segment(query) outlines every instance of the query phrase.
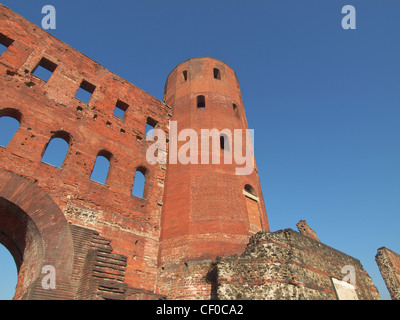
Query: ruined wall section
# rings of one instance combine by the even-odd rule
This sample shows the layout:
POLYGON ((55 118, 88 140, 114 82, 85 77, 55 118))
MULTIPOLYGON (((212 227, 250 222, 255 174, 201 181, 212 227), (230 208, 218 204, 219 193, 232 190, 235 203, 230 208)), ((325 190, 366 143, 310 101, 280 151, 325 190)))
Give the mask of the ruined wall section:
POLYGON ((159 275, 159 279, 162 279, 162 284, 164 289, 160 293, 167 296, 168 300, 209 300, 214 298, 213 293, 213 286, 214 282, 210 275, 212 274, 213 264, 213 260, 209 259, 203 259, 205 260, 189 261, 180 263, 165 265, 160 268, 159 275))
POLYGON ((95 230, 103 237, 110 240, 116 253, 127 257, 125 281, 129 286, 152 291, 155 285, 160 219, 164 186, 165 166, 157 165, 150 166, 146 160, 146 150, 152 142, 146 141, 145 129, 148 118, 168 134, 170 110, 166 105, 108 70, 0 4, 0 33, 2 39, 7 39, 7 50, 0 55, 0 116, 18 115, 20 127, 6 148, 0 147, 0 168, 28 179, 50 195, 62 210, 69 223, 95 230), (69 136, 69 150, 61 168, 49 165, 41 161, 46 147, 53 136, 60 132, 69 136), (103 150, 111 154, 109 174, 105 185, 90 180, 91 175, 98 153, 103 150), (143 199, 132 196, 132 188, 137 167, 146 168, 146 183, 143 199), (47 82, 32 74, 43 58, 57 66, 47 82), (94 90, 89 102, 85 103, 76 98, 75 94, 82 83, 90 84, 94 90), (128 106, 123 120, 112 114, 118 99, 128 106))
POLYGON ((265 300, 336 300, 338 297, 331 278, 341 280, 346 276, 342 272, 342 268, 346 265, 354 266, 356 273, 356 293, 358 299, 363 300, 381 299, 379 294, 371 279, 358 260, 351 257, 317 241, 290 229, 286 229, 271 233, 266 231, 258 233, 252 237, 244 253, 239 256, 222 257, 215 263, 217 294, 218 298, 222 300, 240 299, 265 300))
POLYGON ((70 225, 71 231, 74 241, 74 271, 72 277, 72 283, 74 288, 76 288, 75 299, 80 300, 136 300, 143 299, 147 300, 162 299, 163 297, 150 291, 130 287, 125 283, 125 279, 127 263, 127 257, 119 254, 115 254, 111 245, 111 241, 100 236, 98 232, 74 225, 70 225))
POLYGON ((383 278, 390 294, 392 300, 400 300, 400 255, 393 251, 384 247, 378 249, 378 252, 375 258, 383 278))
POLYGON ((307 222, 304 220, 300 220, 296 225, 300 233, 317 241, 319 241, 319 239, 316 233, 313 229, 311 229, 307 222))

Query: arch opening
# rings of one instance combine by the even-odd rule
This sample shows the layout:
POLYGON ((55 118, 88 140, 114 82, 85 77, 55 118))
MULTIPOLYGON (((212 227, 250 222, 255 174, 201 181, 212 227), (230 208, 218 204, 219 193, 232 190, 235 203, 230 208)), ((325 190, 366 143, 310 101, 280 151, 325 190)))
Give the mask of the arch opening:
POLYGON ((0 286, 1 290, 0 293, 0 300, 11 300, 15 295, 18 278, 18 271, 14 259, 12 255, 6 247, 0 243, 0 286))
POLYGON ((257 198, 258 201, 258 197, 255 190, 251 185, 247 184, 246 184, 244 188, 244 192, 248 195, 250 195, 257 198))
POLYGON ((215 79, 221 80, 221 73, 219 69, 218 68, 214 68, 213 70, 214 78, 215 79))
POLYGON ((61 168, 64 161, 68 152, 71 139, 70 135, 66 132, 60 131, 53 135, 49 142, 46 146, 42 158, 42 162, 61 168))
POLYGON ((186 70, 185 69, 182 73, 182 77, 184 82, 186 82, 188 78, 188 71, 186 70))
POLYGON ((105 150, 103 150, 98 153, 93 169, 90 179, 94 181, 102 184, 106 184, 107 179, 109 171, 111 164, 112 154, 105 150))
POLYGON ((254 188, 250 185, 246 183, 243 190, 243 194, 245 195, 246 203, 248 214, 250 233, 255 233, 261 230, 262 230, 262 225, 260 216, 259 199, 254 188))
POLYGON ((21 114, 17 109, 7 108, 0 111, 0 145, 6 148, 16 133, 20 126, 22 118, 21 114))
POLYGON ((135 173, 134 182, 132 190, 132 195, 139 198, 145 198, 145 189, 146 179, 147 169, 143 167, 138 167, 135 173))
POLYGON ((14 296, 14 300, 36 299, 68 299, 73 298, 73 292, 71 280, 74 256, 72 235, 67 221, 62 211, 49 195, 36 185, 28 180, 8 171, 0 170, 0 243, 6 247, 13 257, 18 271, 18 278, 16 291, 14 296), (55 280, 57 287, 50 291, 45 290, 43 286, 44 277, 42 273, 42 267, 50 266, 57 270, 55 280))
POLYGON ((230 147, 231 143, 229 139, 228 135, 227 135, 223 133, 220 136, 220 146, 221 150, 228 151, 230 151, 230 147))
MULTIPOLYGON (((42 265, 44 260, 44 246, 42 237, 36 225, 26 212, 13 203, 3 198, 0 198, 0 242, 9 252, 14 260, 17 271, 17 282, 13 299, 19 300, 28 298, 32 286, 40 274, 42 265)), ((7 295, 12 295, 12 292, 8 292, 7 295)))
POLYGON ((198 108, 202 109, 206 107, 205 102, 205 97, 204 95, 200 95, 198 96, 197 97, 197 108, 198 108))

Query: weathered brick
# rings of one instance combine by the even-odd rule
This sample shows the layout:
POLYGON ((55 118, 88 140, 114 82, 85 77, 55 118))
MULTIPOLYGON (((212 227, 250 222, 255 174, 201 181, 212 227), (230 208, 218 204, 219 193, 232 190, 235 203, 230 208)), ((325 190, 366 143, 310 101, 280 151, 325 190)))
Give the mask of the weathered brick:
MULTIPOLYGON (((221 164, 149 164, 146 158, 147 149, 153 142, 146 139, 145 129, 147 122, 164 131, 168 144, 158 151, 168 159, 172 153, 170 145, 176 138, 170 132, 172 124, 176 122, 179 130, 190 128, 201 138, 201 129, 230 130, 241 129, 244 135, 248 126, 238 81, 234 71, 222 61, 207 57, 190 59, 178 65, 168 77, 162 102, 103 67, 0 4, 0 40, 7 42, 8 49, 0 55, 0 116, 12 116, 20 122, 20 127, 6 148, 0 146, 0 240, 14 256, 19 272, 15 299, 112 299, 119 300, 158 299, 253 299, 262 298, 285 299, 334 299, 335 295, 330 278, 340 276, 343 265, 351 263, 357 269, 357 293, 361 299, 375 299, 379 296, 368 275, 357 260, 320 243, 315 233, 303 223, 299 226, 305 236, 289 230, 270 232, 257 166, 249 175, 238 175, 234 169, 245 165, 224 164, 223 154, 234 153, 226 140, 221 155, 221 164), (40 161, 51 138, 62 138, 68 143, 68 152, 60 168, 40 161), (97 155, 105 156, 111 163, 105 185, 90 180, 97 155), (41 286, 41 267, 52 264, 56 269, 57 290, 47 290, 41 286), (144 173, 146 181, 142 199, 131 195, 136 170, 144 173), (32 74, 38 64, 43 62, 54 72, 47 82, 32 74), (93 94, 88 102, 79 101, 74 95, 81 86, 93 94), (116 104, 125 111, 122 119, 112 114, 116 104)), ((177 150, 186 142, 178 141, 177 150)))
POLYGON ((382 276, 385 282, 389 292, 392 300, 400 300, 400 255, 392 250, 383 247, 379 248, 377 254, 375 258, 379 268, 382 276))

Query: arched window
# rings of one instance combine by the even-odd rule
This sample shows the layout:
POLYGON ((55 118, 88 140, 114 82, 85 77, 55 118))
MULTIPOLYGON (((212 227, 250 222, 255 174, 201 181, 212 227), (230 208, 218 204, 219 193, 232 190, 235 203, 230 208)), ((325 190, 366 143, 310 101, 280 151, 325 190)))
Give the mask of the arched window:
POLYGON ((63 131, 59 131, 53 135, 46 147, 42 157, 42 162, 49 164, 53 166, 61 168, 62 165, 67 154, 69 148, 69 144, 71 139, 69 134, 63 131))
POLYGON ((220 147, 221 149, 226 151, 230 151, 230 144, 229 137, 225 134, 221 134, 220 137, 220 147))
POLYGON ((188 75, 188 71, 186 70, 185 69, 182 73, 183 80, 186 81, 187 81, 188 75))
POLYGON ((215 80, 216 79, 221 80, 221 73, 219 69, 218 68, 214 68, 213 71, 215 80))
POLYGON ((132 190, 132 195, 140 198, 144 198, 145 181, 146 179, 145 178, 147 171, 147 169, 143 167, 138 167, 135 173, 134 182, 132 190))
POLYGON ((245 195, 245 199, 246 203, 249 222, 250 232, 255 233, 261 230, 262 229, 262 225, 260 215, 259 202, 259 198, 256 193, 254 188, 251 185, 247 184, 244 187, 243 194, 245 195))
POLYGON ((197 95, 197 108, 205 108, 205 97, 203 95, 199 95, 198 97, 197 95))
POLYGON ((7 147, 9 143, 17 131, 19 129, 22 117, 19 111, 15 109, 4 109, 0 111, 0 146, 7 147))
POLYGON ((109 172, 110 164, 112 158, 112 154, 105 150, 103 150, 98 153, 95 164, 92 171, 91 177, 90 179, 97 182, 102 184, 106 184, 107 178, 109 172))
POLYGON ((246 184, 244 188, 244 192, 243 193, 250 198, 254 200, 258 201, 258 197, 254 189, 251 185, 247 184, 246 184))

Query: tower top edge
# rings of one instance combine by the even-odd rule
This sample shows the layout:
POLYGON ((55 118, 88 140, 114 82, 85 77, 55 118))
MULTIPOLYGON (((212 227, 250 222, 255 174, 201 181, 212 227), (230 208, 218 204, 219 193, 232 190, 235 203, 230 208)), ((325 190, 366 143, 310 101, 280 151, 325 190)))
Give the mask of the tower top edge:
POLYGON ((182 62, 175 66, 175 68, 171 70, 167 77, 167 80, 173 72, 179 67, 184 64, 194 60, 213 60, 222 63, 234 72, 237 79, 237 77, 235 71, 224 61, 220 59, 214 58, 210 56, 201 56, 197 57, 192 57, 182 62))
POLYGON ((229 65, 224 61, 220 59, 215 58, 210 56, 200 56, 198 57, 192 57, 184 61, 178 65, 178 66, 189 61, 194 60, 201 60, 199 59, 203 60, 208 59, 218 61, 228 66, 229 68, 229 65))

